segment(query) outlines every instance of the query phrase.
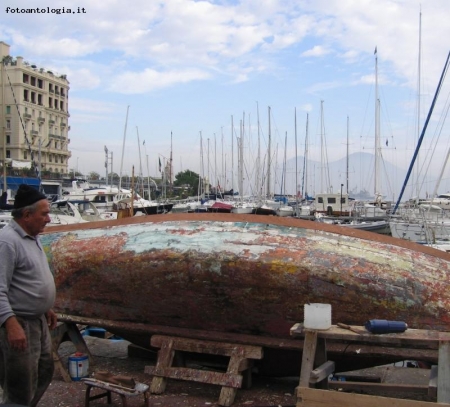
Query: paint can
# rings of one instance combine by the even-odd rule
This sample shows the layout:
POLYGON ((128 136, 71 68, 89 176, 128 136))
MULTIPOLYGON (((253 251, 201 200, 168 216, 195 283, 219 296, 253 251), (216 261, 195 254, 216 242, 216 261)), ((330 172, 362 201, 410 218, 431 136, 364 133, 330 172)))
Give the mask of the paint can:
POLYGON ((329 329, 331 326, 331 304, 310 303, 304 305, 304 327, 308 329, 325 330, 329 329))
POLYGON ((88 377, 89 364, 89 360, 88 355, 80 352, 77 352, 69 356, 68 361, 68 368, 70 377, 74 381, 79 381, 81 378, 88 377))

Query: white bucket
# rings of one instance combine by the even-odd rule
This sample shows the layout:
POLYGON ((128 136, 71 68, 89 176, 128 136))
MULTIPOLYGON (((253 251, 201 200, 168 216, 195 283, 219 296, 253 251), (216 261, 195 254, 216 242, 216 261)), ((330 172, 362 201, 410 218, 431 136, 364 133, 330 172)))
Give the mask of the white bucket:
POLYGON ((331 328, 331 304, 314 303, 304 304, 304 327, 309 329, 324 330, 331 328))
POLYGON ((89 365, 89 360, 88 355, 78 352, 77 352, 68 357, 68 368, 70 377, 74 381, 79 381, 81 378, 88 377, 89 365))

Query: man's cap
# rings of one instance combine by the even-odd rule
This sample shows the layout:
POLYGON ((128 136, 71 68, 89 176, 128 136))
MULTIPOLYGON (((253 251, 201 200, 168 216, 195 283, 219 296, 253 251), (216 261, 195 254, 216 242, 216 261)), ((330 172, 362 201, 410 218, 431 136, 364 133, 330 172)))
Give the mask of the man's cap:
POLYGON ((21 184, 18 189, 14 201, 14 209, 19 209, 33 204, 38 201, 43 199, 47 199, 47 197, 36 189, 30 186, 25 184, 21 184))

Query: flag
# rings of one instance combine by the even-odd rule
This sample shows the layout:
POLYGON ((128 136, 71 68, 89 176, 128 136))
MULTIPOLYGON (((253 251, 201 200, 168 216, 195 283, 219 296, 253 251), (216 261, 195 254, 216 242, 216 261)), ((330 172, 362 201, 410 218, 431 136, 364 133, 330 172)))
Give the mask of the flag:
POLYGON ((377 53, 377 47, 375 47, 374 54, 375 56, 377 53))
POLYGON ((386 146, 388 146, 388 139, 386 139, 386 146))
POLYGON ((161 165, 161 161, 159 157, 159 171, 160 173, 162 168, 161 165))

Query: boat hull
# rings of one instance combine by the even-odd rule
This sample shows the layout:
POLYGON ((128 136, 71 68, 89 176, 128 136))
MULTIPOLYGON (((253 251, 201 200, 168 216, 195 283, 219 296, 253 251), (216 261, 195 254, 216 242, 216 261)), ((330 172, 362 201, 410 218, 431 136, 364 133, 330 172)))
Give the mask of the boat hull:
POLYGON ((366 320, 376 318, 406 321, 409 327, 450 330, 450 254, 387 236, 289 218, 225 214, 167 214, 137 219, 132 218, 50 228, 41 236, 57 285, 56 311, 60 313, 112 321, 241 334, 278 338, 289 338, 289 330, 294 323, 303 321, 304 304, 308 302, 328 303, 332 305, 332 323, 363 324, 366 320))

